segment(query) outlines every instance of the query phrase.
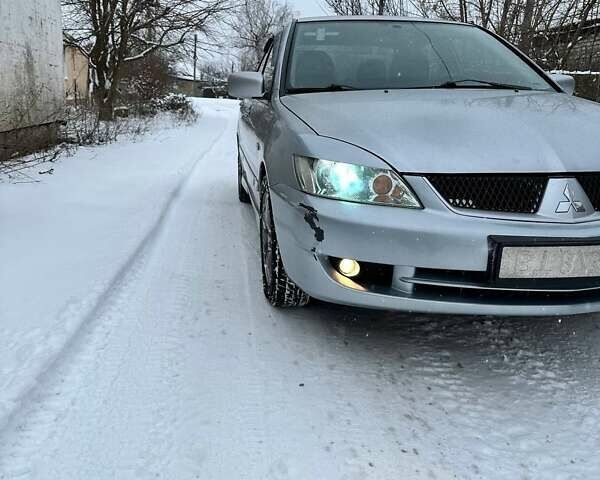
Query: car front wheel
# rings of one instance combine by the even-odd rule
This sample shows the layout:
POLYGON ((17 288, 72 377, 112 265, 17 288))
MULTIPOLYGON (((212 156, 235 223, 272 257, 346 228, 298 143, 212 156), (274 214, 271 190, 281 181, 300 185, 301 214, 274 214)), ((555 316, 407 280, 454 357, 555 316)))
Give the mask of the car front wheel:
POLYGON ((263 291, 266 297, 274 307, 298 307, 305 306, 309 301, 310 297, 295 284, 288 276, 283 265, 275 231, 268 182, 265 175, 261 182, 260 227, 260 237, 263 291))

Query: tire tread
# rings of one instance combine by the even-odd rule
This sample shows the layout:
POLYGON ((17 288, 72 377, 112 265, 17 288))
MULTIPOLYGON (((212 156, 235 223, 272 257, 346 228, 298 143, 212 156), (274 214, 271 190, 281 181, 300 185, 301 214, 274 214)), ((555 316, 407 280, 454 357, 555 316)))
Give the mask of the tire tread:
MULTIPOLYGON (((273 265, 269 266, 264 264, 264 257, 261 251, 261 256, 263 288, 266 297, 273 306, 286 308, 295 307, 302 307, 308 304, 311 297, 290 279, 285 270, 281 256, 277 240, 272 214, 269 220, 273 233, 272 238, 274 253, 273 265), (273 285, 267 285, 265 274, 265 268, 272 268, 273 285)), ((270 197, 268 191, 268 185, 266 177, 263 177, 261 184, 261 206, 265 199, 270 202, 270 197)))

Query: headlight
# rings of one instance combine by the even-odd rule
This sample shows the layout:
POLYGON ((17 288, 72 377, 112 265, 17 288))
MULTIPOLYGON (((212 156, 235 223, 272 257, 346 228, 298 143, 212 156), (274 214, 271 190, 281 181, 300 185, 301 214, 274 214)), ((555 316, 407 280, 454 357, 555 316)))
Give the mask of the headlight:
POLYGON ((406 208, 423 208, 416 196, 399 176, 393 170, 375 168, 358 165, 300 156, 295 156, 295 171, 302 190, 307 193, 325 197, 348 201, 401 207, 406 208))

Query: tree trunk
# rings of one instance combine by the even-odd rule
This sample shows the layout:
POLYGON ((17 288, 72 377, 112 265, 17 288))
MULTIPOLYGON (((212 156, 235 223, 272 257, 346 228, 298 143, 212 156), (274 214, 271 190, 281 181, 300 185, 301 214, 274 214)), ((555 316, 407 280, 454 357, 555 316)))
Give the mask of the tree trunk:
POLYGON ((98 111, 98 116, 99 120, 104 121, 113 121, 113 100, 111 97, 110 93, 106 88, 102 87, 97 87, 96 92, 95 98, 98 111))
POLYGON ((504 0, 502 10, 499 26, 497 32, 501 36, 506 37, 507 26, 508 20, 509 11, 512 4, 511 0, 504 0))
POLYGON ((530 55, 531 50, 532 34, 532 21, 535 4, 535 0, 526 0, 523 16, 523 19, 520 30, 520 40, 518 45, 520 50, 527 55, 530 55))
POLYGON ((460 21, 466 23, 468 22, 468 8, 466 0, 459 0, 460 16, 460 21))
POLYGON ((99 106, 99 120, 104 121, 112 121, 114 118, 112 101, 108 101, 101 102, 99 106))

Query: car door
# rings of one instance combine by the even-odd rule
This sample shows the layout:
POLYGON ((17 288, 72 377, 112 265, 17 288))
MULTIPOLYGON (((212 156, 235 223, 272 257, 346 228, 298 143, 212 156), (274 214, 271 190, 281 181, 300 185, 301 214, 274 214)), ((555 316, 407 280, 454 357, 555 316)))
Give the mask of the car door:
POLYGON ((279 40, 280 36, 276 35, 273 39, 264 60, 261 72, 264 77, 264 87, 265 93, 264 97, 260 99, 256 99, 250 114, 256 137, 256 148, 257 146, 256 164, 257 172, 259 172, 260 166, 268 152, 269 146, 269 141, 272 137, 273 133, 274 115, 272 106, 271 97, 276 71, 276 65, 277 61, 279 40))
POLYGON ((253 99, 245 99, 241 102, 240 109, 240 120, 238 130, 238 139, 240 151, 240 159, 247 178, 251 188, 254 189, 255 185, 252 177, 254 176, 252 167, 255 163, 255 159, 253 157, 256 153, 255 135, 253 131, 253 128, 250 117, 250 113, 252 109, 253 99))
POLYGON ((239 128, 239 137, 240 147, 242 151, 245 170, 249 174, 247 177, 253 191, 254 197, 256 200, 259 187, 258 179, 260 170, 260 166, 264 159, 264 145, 265 141, 264 120, 264 115, 269 113, 267 107, 271 105, 267 99, 272 85, 273 73, 272 69, 268 67, 274 63, 273 56, 273 41, 269 40, 265 48, 265 53, 259 66, 258 71, 265 75, 265 91, 267 91, 265 98, 257 99, 245 99, 242 103, 240 108, 241 114, 241 120, 239 128))

